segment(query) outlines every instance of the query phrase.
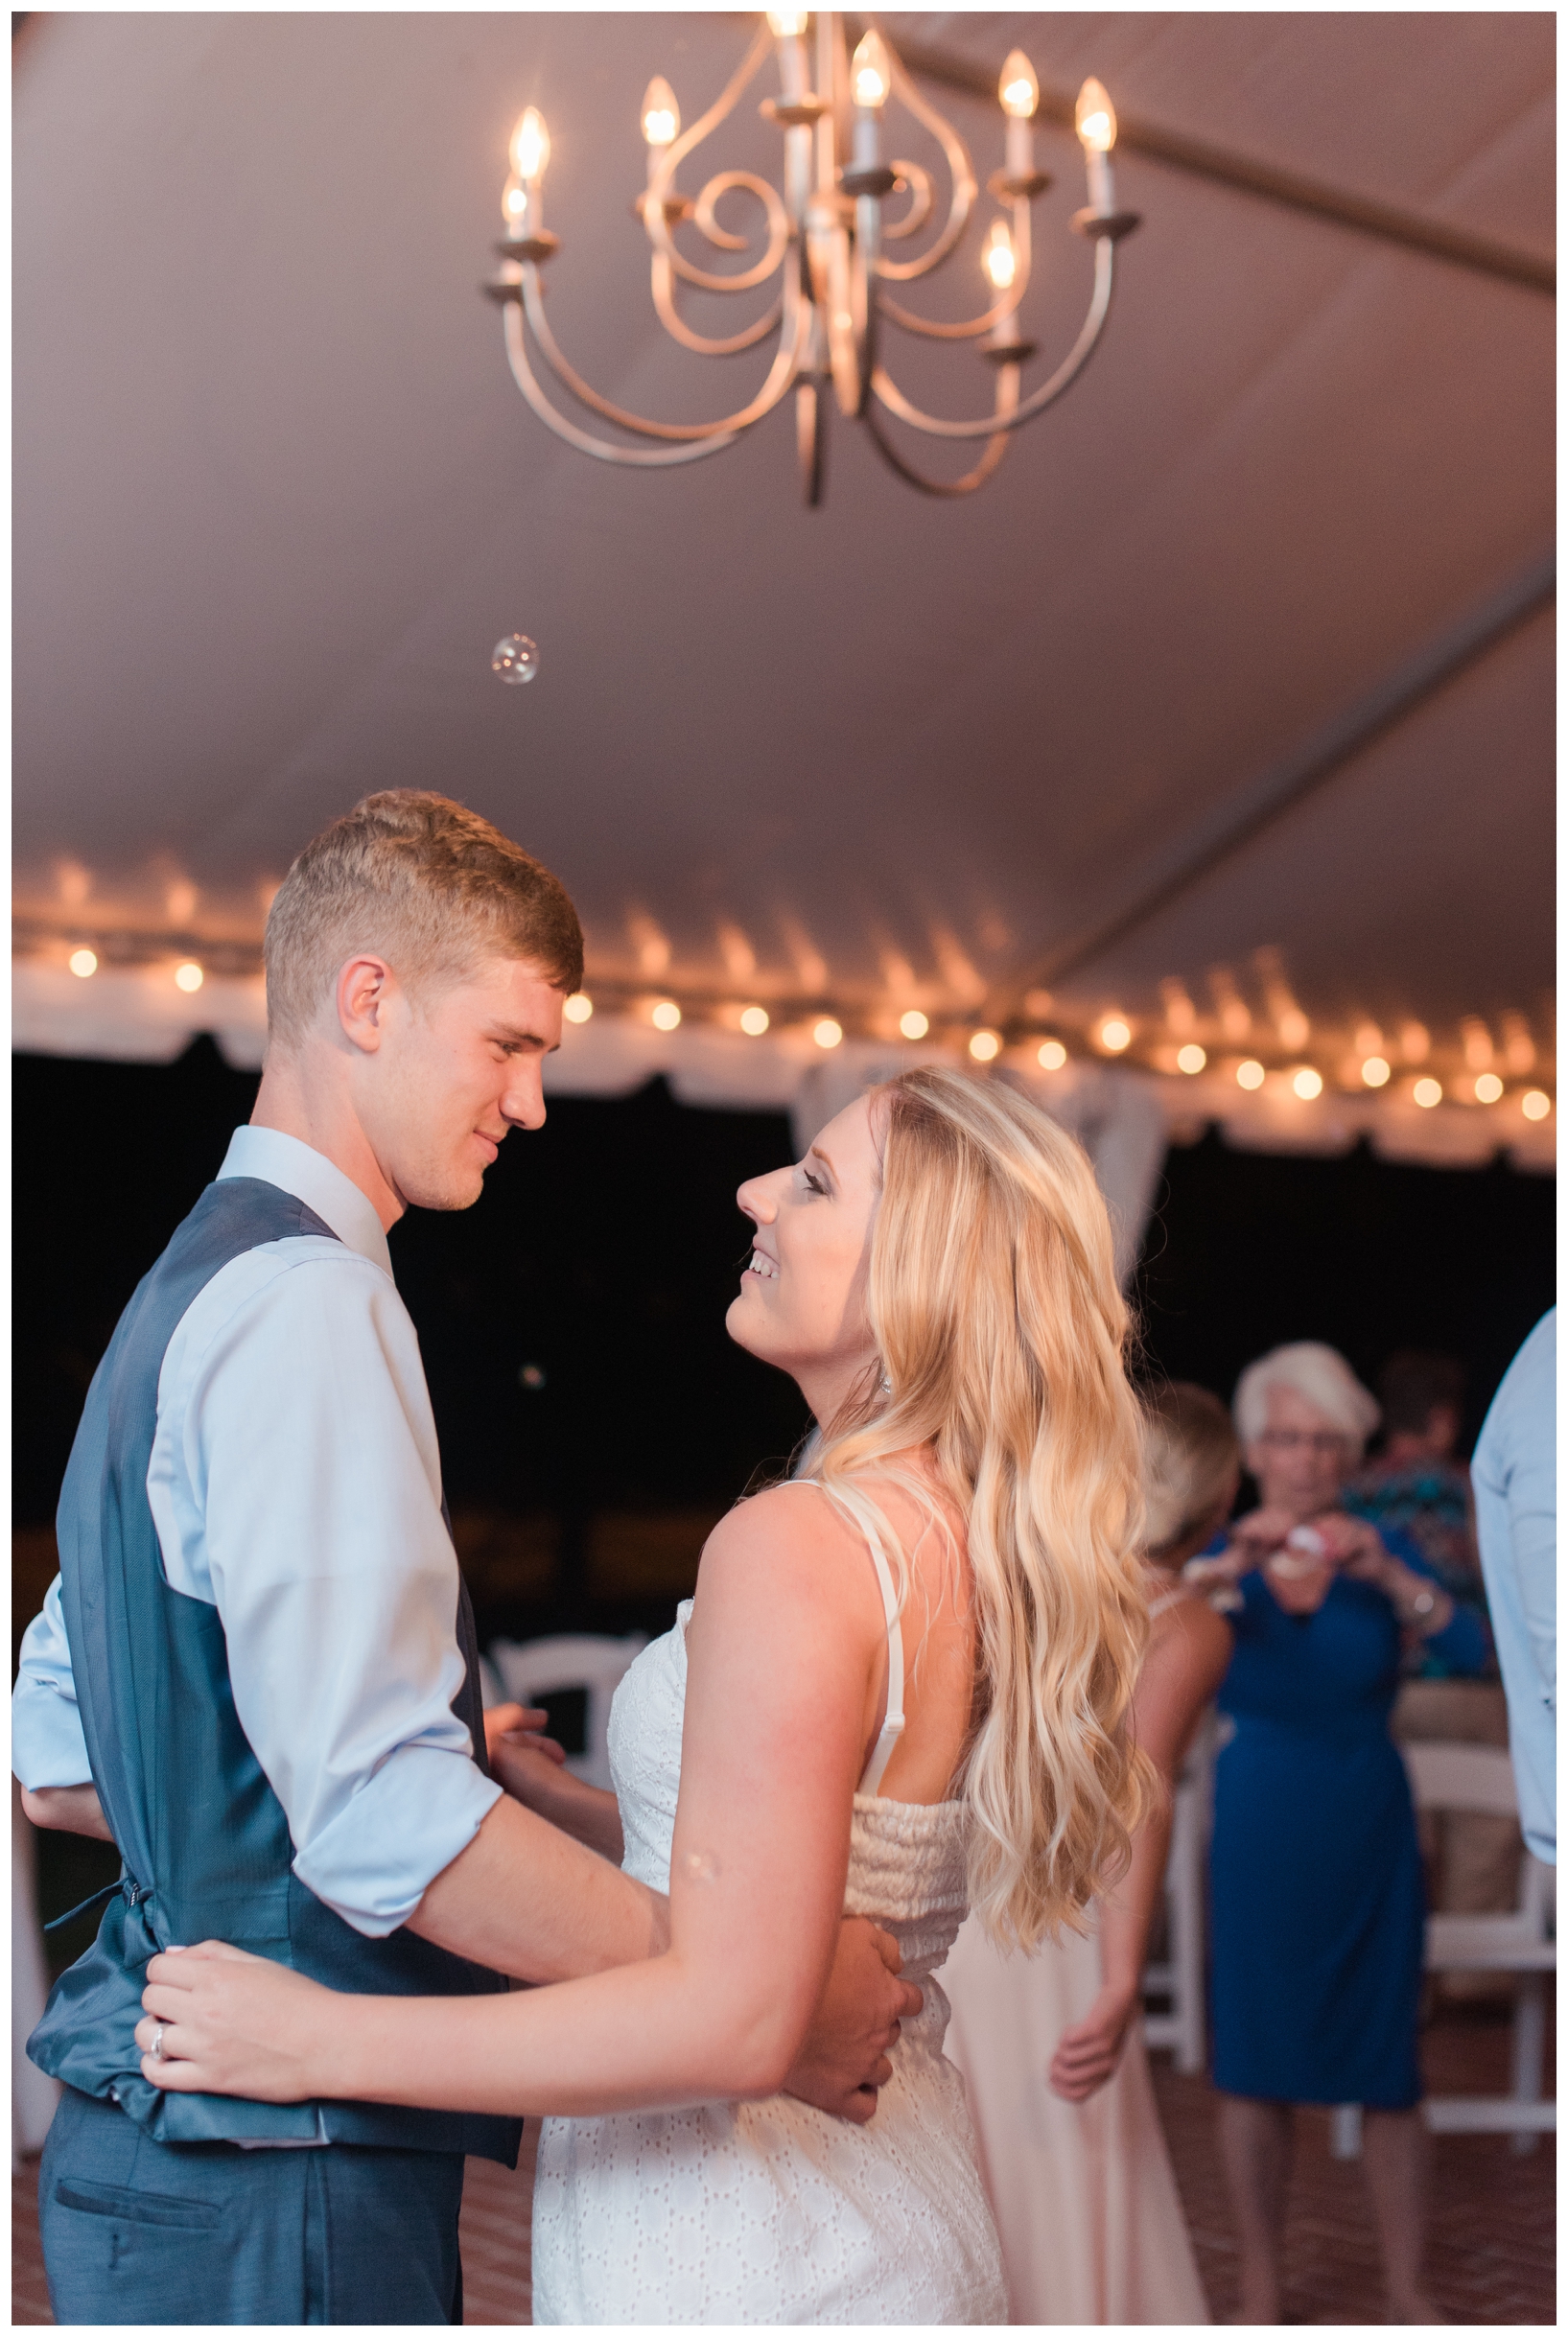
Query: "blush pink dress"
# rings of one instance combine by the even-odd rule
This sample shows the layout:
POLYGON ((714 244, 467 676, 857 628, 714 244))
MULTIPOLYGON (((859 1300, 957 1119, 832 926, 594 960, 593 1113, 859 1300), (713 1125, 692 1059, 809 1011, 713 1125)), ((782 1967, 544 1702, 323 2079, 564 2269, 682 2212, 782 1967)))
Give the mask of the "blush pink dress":
POLYGON ((982 2169, 1001 2242, 1012 2323, 1018 2325, 1203 2325, 1210 2320, 1155 2101, 1140 2024, 1135 2024, 1112 2079, 1083 2105, 1066 2103, 1050 2091, 1045 2074, 1063 2032, 1088 2014, 1101 1981, 1099 1940, 1067 1932, 1031 1956, 1002 1954, 971 1918, 961 1928, 942 1975, 951 2012, 945 2050, 964 2072, 982 2169))

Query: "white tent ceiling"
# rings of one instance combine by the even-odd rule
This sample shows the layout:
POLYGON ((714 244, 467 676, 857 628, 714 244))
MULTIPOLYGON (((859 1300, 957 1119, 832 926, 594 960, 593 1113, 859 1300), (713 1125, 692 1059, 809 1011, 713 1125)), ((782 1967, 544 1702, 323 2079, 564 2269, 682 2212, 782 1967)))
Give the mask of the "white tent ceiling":
MULTIPOLYGON (((244 971, 268 891, 306 835, 372 786, 434 785, 476 805, 559 870, 584 911, 593 979, 718 994, 753 993, 875 1033, 899 1003, 1003 1023, 1043 981, 1065 1033, 1115 1005, 1160 1062, 1162 978, 1185 982, 1214 1063, 1179 1099, 1267 1142, 1348 1142, 1374 1104, 1333 1100, 1332 1067, 1359 1023, 1428 1026, 1451 1101, 1420 1114, 1395 1082, 1374 1110, 1390 1147, 1463 1159, 1549 1133, 1461 1102, 1461 1018, 1522 1016, 1549 1077, 1552 828, 1554 303, 1537 287, 1268 199, 1125 145, 1117 196, 1141 213, 1103 349, 1069 398, 1020 436, 988 490, 955 504, 911 495, 850 424, 833 432, 826 507, 801 508, 787 410, 714 460, 661 478, 607 470, 561 447, 521 405, 480 281, 489 268, 509 125, 532 102, 550 122, 551 320, 576 363, 610 397, 669 418, 693 419, 749 395, 766 357, 709 364, 669 348, 647 303, 646 246, 626 207, 644 174, 636 107, 659 69, 692 120, 740 58, 754 20, 727 14, 76 14, 33 19, 15 57, 15 790, 19 1043, 157 1053, 176 1027, 255 1023, 254 993, 214 978, 204 1001, 168 993, 159 937, 244 971), (1206 971, 1228 965, 1257 1017, 1249 1044, 1277 1058, 1253 953, 1276 948, 1331 1081, 1318 1116, 1229 1087, 1206 971), (538 681, 505 689, 489 673, 491 643, 515 628, 540 643, 538 681), (82 935, 148 968, 78 985, 60 970, 66 944, 82 935), (1236 850, 1227 838, 1308 772, 1320 782, 1236 850)), ((1553 19, 1545 14, 969 14, 878 18, 888 34, 988 73, 1019 42, 1052 91, 1097 71, 1127 117, 1518 250, 1549 256, 1553 230, 1553 19)), ((1041 365, 1077 329, 1089 256, 1065 221, 1084 198, 1075 140, 1042 120, 1037 145, 1059 183, 1036 207, 1041 365)), ((893 370, 942 412, 979 412, 991 382, 971 353, 898 343, 893 370)), ((988 174, 1000 160, 1000 114, 959 87, 927 85, 988 174)), ((652 1040, 600 1017, 576 1039, 583 1077, 616 1078, 652 1040)), ((713 161, 775 171, 778 140, 746 101, 713 161)), ((981 290, 971 249, 931 306, 964 314, 981 290)))

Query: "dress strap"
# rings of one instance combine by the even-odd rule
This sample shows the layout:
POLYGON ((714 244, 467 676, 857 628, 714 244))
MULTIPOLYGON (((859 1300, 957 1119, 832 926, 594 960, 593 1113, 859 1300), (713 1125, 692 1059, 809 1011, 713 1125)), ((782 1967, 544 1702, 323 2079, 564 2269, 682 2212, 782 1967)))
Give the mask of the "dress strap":
MULTIPOLYGON (((877 1575, 883 1603, 888 1644, 888 1671, 885 1715, 883 1724, 856 1790, 866 1796, 877 1796, 888 1762, 906 1722, 903 1706, 904 1658, 899 1601, 891 1569, 879 1537, 865 1515, 857 1515, 877 1575)), ((817 1490, 827 1492, 818 1480, 801 1477, 784 1483, 814 1485, 817 1490)))
POLYGON ((904 1679, 903 1648, 899 1603, 888 1560, 877 1538, 868 1535, 868 1544, 882 1596, 888 1641, 888 1670, 885 1718, 876 1744, 859 1784, 859 1793, 875 1797, 895 1746, 904 1727, 903 1694, 904 1679))

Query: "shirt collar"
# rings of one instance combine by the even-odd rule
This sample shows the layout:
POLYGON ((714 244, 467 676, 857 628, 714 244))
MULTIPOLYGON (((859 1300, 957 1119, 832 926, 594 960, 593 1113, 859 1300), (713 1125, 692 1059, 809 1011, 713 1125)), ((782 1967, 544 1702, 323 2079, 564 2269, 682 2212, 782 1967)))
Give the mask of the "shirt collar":
POLYGON ((361 1189, 328 1158, 299 1139, 274 1129, 248 1125, 235 1130, 219 1174, 219 1180, 249 1177, 274 1185, 306 1204, 343 1243, 391 1275, 392 1270, 386 1235, 375 1208, 361 1189))

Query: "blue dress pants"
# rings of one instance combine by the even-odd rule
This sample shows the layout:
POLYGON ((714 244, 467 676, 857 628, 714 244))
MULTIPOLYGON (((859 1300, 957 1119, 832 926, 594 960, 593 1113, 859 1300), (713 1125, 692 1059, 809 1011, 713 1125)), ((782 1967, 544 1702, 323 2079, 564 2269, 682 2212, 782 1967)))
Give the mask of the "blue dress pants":
POLYGON ((433 2325, 462 2322, 458 2227, 465 2162, 456 2154, 335 2144, 321 2148, 244 2150, 230 2143, 171 2144, 156 2141, 113 2103, 66 2090, 50 2129, 39 2171, 40 2222, 51 2299, 57 2323, 85 2325, 433 2325))

